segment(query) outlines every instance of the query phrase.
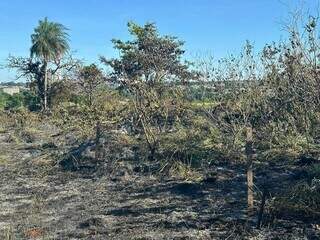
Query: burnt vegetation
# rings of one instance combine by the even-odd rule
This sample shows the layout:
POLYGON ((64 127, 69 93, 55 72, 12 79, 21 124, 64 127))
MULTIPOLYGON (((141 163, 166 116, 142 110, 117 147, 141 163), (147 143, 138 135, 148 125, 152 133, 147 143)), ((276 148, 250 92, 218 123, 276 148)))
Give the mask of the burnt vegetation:
POLYGON ((320 49, 318 33, 318 18, 310 16, 301 24, 297 21, 287 25, 288 39, 279 43, 267 44, 259 54, 248 40, 240 54, 217 60, 207 55, 188 62, 184 60, 184 42, 174 37, 161 35, 153 22, 141 26, 133 22, 127 23, 131 40, 112 40, 112 44, 119 53, 119 58, 100 57, 100 64, 86 64, 74 58, 69 50, 68 29, 61 24, 43 19, 32 35, 31 57, 8 57, 7 67, 16 70, 19 78, 27 79, 26 88, 20 93, 12 95, 0 91, 0 154, 1 192, 0 239, 258 239, 320 239, 320 49))

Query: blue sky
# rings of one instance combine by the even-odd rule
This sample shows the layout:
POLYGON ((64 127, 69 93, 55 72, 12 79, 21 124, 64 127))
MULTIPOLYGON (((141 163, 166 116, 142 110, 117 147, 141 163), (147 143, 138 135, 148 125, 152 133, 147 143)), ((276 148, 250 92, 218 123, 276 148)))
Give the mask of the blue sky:
MULTIPOLYGON (((60 22, 70 29, 71 48, 76 52, 76 56, 90 62, 98 62, 99 55, 111 57, 116 54, 110 41, 113 38, 128 39, 126 23, 131 20, 142 24, 148 21, 155 22, 161 33, 175 35, 186 42, 185 46, 188 58, 199 53, 211 52, 218 58, 238 51, 247 39, 253 42, 258 50, 265 44, 279 40, 284 35, 280 23, 287 18, 289 10, 295 9, 302 2, 305 9, 314 13, 318 0, 192 0, 27 0, 0 0, 0 64, 4 63, 9 54, 17 56, 29 56, 30 35, 40 19, 47 17, 52 21, 60 22)), ((0 68, 0 81, 6 81, 14 79, 14 72, 0 68)))

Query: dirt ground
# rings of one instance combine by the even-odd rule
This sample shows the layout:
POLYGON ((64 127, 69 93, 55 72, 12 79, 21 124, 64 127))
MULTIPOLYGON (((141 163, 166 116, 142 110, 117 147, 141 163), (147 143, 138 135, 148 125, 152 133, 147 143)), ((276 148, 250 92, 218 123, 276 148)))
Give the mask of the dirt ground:
MULTIPOLYGON (((214 172, 214 180, 208 181, 190 182, 172 178, 161 178, 150 174, 134 173, 129 174, 125 171, 112 177, 100 170, 76 171, 64 171, 58 163, 60 155, 69 147, 65 145, 67 137, 52 133, 49 137, 45 133, 47 129, 43 129, 31 143, 24 141, 15 141, 10 138, 12 132, 8 131, 0 133, 0 239, 115 239, 119 240, 138 239, 320 239, 320 234, 314 223, 308 223, 293 219, 274 219, 271 223, 266 221, 260 230, 255 229, 256 215, 248 220, 246 212, 246 199, 245 170, 243 166, 212 164, 210 171, 214 172)), ((258 183, 266 177, 270 178, 275 177, 275 184, 282 187, 291 182, 291 172, 275 165, 272 176, 267 176, 258 169, 256 173, 256 179, 258 183)), ((259 207, 259 197, 256 203, 259 207)))

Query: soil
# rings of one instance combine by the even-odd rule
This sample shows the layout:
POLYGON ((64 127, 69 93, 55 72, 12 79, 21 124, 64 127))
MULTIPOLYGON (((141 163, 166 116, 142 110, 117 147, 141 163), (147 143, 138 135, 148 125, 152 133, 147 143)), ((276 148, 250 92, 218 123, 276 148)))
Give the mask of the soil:
MULTIPOLYGON (((71 146, 67 137, 59 134, 58 129, 51 129, 48 135, 48 127, 42 127, 32 141, 12 141, 13 129, 0 133, 0 239, 115 239, 119 240, 138 239, 271 239, 320 239, 319 223, 287 218, 271 218, 267 214, 260 230, 256 228, 257 220, 256 213, 248 217, 246 205, 246 188, 245 165, 217 163, 210 166, 211 177, 200 181, 188 181, 172 177, 162 178, 154 174, 142 173, 127 170, 130 163, 121 163, 117 171, 111 174, 101 169, 85 169, 74 171, 65 171, 59 163, 60 158, 71 146)), ((255 179, 258 187, 267 179, 275 194, 278 189, 285 188, 294 182, 293 177, 294 167, 279 165, 269 167, 262 165, 255 168, 255 179)), ((255 205, 259 208, 260 198, 257 194, 255 205)))

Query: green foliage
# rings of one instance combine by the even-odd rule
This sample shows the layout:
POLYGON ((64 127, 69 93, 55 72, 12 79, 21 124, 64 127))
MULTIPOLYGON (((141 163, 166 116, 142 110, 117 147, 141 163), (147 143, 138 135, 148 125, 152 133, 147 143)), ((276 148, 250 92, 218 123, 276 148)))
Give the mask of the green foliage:
POLYGON ((30 51, 31 57, 35 56, 43 60, 47 61, 54 60, 58 60, 69 48, 67 29, 66 27, 59 23, 51 22, 46 18, 44 20, 40 20, 38 26, 34 30, 34 32, 31 36, 32 44, 30 51))
POLYGON ((38 95, 37 95, 30 91, 24 91, 20 94, 22 95, 23 105, 26 108, 30 111, 40 111, 41 109, 41 101, 38 95))
POLYGON ((120 59, 111 59, 101 58, 102 62, 114 69, 113 76, 116 77, 126 78, 123 80, 132 82, 137 81, 145 81, 149 86, 160 82, 167 81, 169 77, 190 77, 190 73, 186 64, 181 63, 181 59, 184 53, 183 47, 183 42, 176 39, 176 37, 166 36, 161 36, 158 32, 156 25, 152 23, 148 23, 143 26, 140 26, 132 22, 128 22, 128 30, 134 39, 131 41, 112 40, 114 48, 120 51, 120 59))
MULTIPOLYGON (((44 96, 44 88, 45 68, 45 64, 38 59, 31 58, 17 57, 9 56, 7 67, 15 70, 19 76, 24 76, 28 81, 28 85, 32 92, 38 96, 33 98, 36 101, 41 100, 41 104, 43 104, 44 96)), ((47 67, 47 72, 49 72, 52 79, 50 80, 56 80, 56 75, 63 76, 63 80, 59 81, 52 81, 47 91, 48 102, 52 105, 56 104, 59 98, 62 97, 61 101, 65 101, 68 96, 72 93, 71 89, 73 88, 69 83, 65 84, 67 83, 66 79, 69 78, 74 69, 80 65, 79 61, 72 58, 72 56, 65 56, 58 61, 52 62, 47 67)))
POLYGON ((180 116, 184 111, 182 101, 180 101, 182 92, 175 84, 178 81, 182 81, 192 76, 187 64, 182 63, 181 59, 184 52, 182 48, 184 42, 178 41, 175 37, 165 36, 161 36, 158 32, 155 24, 146 23, 143 27, 131 22, 128 25, 128 29, 134 40, 124 42, 120 40, 113 40, 114 46, 120 53, 120 59, 111 59, 101 58, 101 61, 113 69, 112 76, 113 81, 124 89, 130 94, 128 98, 131 102, 133 106, 133 110, 134 127, 136 131, 144 135, 146 144, 149 149, 149 159, 154 160, 155 156, 160 144, 160 138, 174 128, 174 124, 179 120, 180 116))
POLYGON ((86 100, 86 104, 91 107, 93 104, 94 99, 93 99, 95 94, 100 86, 102 85, 104 78, 101 68, 100 70, 95 64, 90 64, 92 65, 85 66, 79 69, 77 73, 77 84, 80 88, 80 90, 86 100))
POLYGON ((8 100, 9 100, 10 96, 9 94, 5 93, 2 91, 0 91, 0 109, 2 110, 4 109, 6 105, 8 100))
POLYGON ((15 109, 21 108, 23 105, 23 99, 21 95, 22 94, 15 94, 11 96, 10 96, 6 102, 5 108, 6 110, 15 109))
MULTIPOLYGON (((47 110, 48 100, 48 63, 53 62, 59 66, 62 58, 66 53, 69 49, 68 36, 66 27, 59 23, 51 22, 46 18, 44 20, 40 20, 38 26, 34 30, 34 32, 31 36, 32 45, 30 49, 30 54, 31 58, 26 68, 22 65, 15 65, 26 74, 36 75, 36 81, 38 93, 42 100, 44 110, 47 110), (33 67, 30 70, 30 65, 34 67, 33 61, 32 61, 35 57, 38 61, 36 63, 36 72, 33 67)), ((51 71, 52 76, 59 68, 58 66, 55 70, 51 71)))
POLYGON ((12 95, 7 94, 0 91, 0 109, 11 110, 15 110, 23 107, 31 111, 36 111, 40 110, 40 101, 37 95, 36 95, 29 91, 24 91, 20 93, 12 95))

